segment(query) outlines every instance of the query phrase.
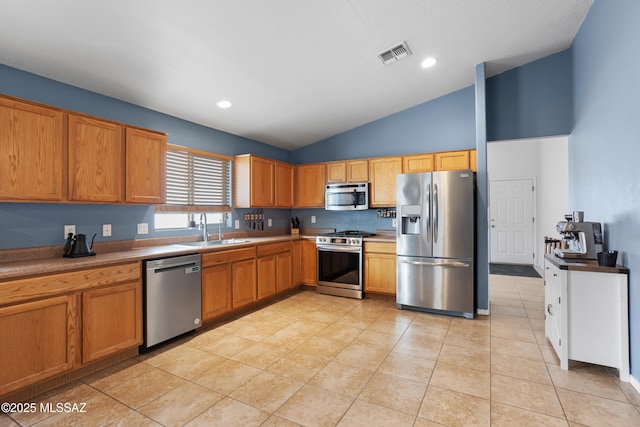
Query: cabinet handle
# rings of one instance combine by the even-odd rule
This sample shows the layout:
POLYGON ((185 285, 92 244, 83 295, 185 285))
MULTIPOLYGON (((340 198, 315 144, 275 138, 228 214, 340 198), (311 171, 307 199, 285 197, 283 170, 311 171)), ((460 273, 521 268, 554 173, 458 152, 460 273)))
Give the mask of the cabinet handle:
POLYGON ((552 310, 551 312, 552 304, 548 304, 547 307, 547 311, 549 315, 553 315, 552 310))
POLYGON ((555 277, 559 276, 555 273, 552 275, 555 277))

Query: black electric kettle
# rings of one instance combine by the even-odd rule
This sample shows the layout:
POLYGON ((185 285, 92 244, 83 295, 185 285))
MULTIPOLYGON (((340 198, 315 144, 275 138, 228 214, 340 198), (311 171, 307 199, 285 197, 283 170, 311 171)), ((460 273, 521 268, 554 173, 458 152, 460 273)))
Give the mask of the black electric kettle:
POLYGON ((96 234, 94 234, 90 245, 87 244, 86 240, 86 236, 83 234, 78 234, 74 236, 72 233, 69 233, 64 249, 63 257, 72 257, 70 258, 80 257, 93 256, 97 254, 91 251, 96 234))

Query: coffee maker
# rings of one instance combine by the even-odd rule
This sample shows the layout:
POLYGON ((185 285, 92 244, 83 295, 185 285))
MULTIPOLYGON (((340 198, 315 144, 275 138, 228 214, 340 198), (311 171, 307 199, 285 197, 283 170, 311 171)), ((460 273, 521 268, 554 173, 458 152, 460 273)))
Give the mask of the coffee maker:
POLYGON ((597 222, 578 222, 574 221, 561 221, 557 223, 556 230, 563 236, 562 241, 562 248, 555 248, 554 253, 558 258, 577 259, 596 259, 598 253, 603 251, 603 239, 601 223, 597 222))

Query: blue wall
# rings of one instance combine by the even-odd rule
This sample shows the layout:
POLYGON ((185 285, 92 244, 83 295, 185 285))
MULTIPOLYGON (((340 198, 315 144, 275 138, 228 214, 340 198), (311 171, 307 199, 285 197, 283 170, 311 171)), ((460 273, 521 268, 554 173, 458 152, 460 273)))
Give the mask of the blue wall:
POLYGON ((487 101, 487 141, 507 140, 569 134, 571 130, 571 79, 572 65, 570 48, 560 52, 503 73, 488 79, 486 83, 487 101))
POLYGON ((569 139, 569 178, 570 210, 584 210, 586 219, 603 222, 606 248, 619 250, 618 262, 630 268, 629 300, 630 322, 631 369, 633 377, 640 380, 640 243, 640 169, 637 165, 640 153, 640 87, 637 82, 640 71, 640 59, 637 55, 640 32, 638 21, 640 14, 640 2, 633 0, 606 1, 595 0, 572 45, 573 63, 573 129, 569 139))

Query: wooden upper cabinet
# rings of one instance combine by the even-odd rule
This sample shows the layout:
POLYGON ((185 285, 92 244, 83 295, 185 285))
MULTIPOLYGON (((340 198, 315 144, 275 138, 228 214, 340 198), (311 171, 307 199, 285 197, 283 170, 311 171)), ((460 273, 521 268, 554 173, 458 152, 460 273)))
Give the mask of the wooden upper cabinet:
POLYGON ((369 182, 369 164, 368 160, 364 159, 362 160, 356 160, 333 162, 326 163, 326 172, 327 178, 326 183, 362 182, 369 182))
POLYGON ((374 158, 369 161, 370 169, 370 207, 376 207, 396 206, 396 176, 402 172, 402 157, 382 157, 380 158, 374 158))
POLYGON ((347 182, 369 182, 369 161, 365 159, 363 160, 357 160, 347 161, 347 182))
POLYGON ((0 181, 0 199, 19 200, 62 201, 66 195, 66 175, 65 170, 66 148, 64 134, 64 113, 59 110, 6 98, 0 96, 0 170, 2 174, 0 181))
POLYGON ((124 169, 123 144, 123 127, 115 123, 73 114, 69 114, 68 119, 68 199, 74 201, 99 202, 122 202, 124 169))
POLYGON ((313 164, 295 165, 296 179, 296 207, 324 207, 325 175, 325 163, 317 163, 313 164))
POLYGON ((275 162, 275 207, 290 208, 294 206, 294 168, 292 164, 276 161, 275 162))
POLYGON ((167 140, 165 134, 136 128, 126 127, 125 132, 125 201, 129 203, 160 204, 164 203, 166 199, 166 158, 167 140))
POLYGON ((326 183, 341 183, 346 182, 347 178, 347 166, 345 161, 340 161, 338 162, 330 162, 326 163, 326 183))
POLYGON ((469 169, 469 150, 462 150, 464 151, 443 152, 435 154, 436 164, 436 170, 440 171, 447 170, 464 170, 469 169))
POLYGON ((434 153, 428 153, 426 154, 419 154, 413 155, 403 156, 403 173, 411 173, 426 172, 430 172, 435 170, 434 165, 434 153))
POLYGON ((261 207, 273 207, 275 204, 275 161, 273 160, 251 155, 242 155, 234 157, 234 177, 233 181, 234 189, 234 206, 238 208, 261 207))
POLYGON ((477 162, 476 151, 475 149, 473 150, 469 150, 469 155, 470 169, 474 171, 475 172, 477 172, 477 162))

